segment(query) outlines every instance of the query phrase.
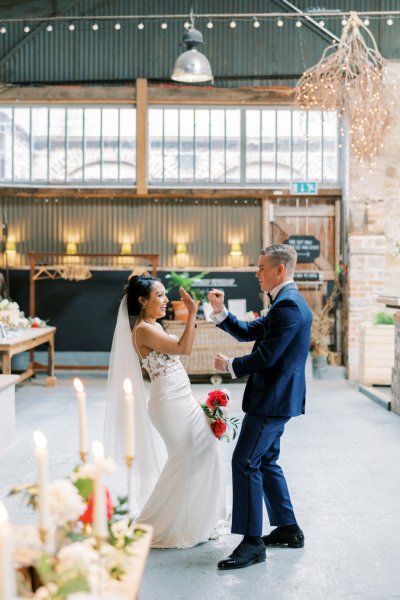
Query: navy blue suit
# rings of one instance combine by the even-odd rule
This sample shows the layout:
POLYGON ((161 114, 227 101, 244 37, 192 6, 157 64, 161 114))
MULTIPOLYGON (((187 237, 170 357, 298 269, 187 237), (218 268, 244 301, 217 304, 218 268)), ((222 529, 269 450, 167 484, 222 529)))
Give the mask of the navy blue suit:
POLYGON ((251 354, 233 360, 232 367, 237 377, 249 375, 243 398, 243 410, 246 414, 242 424, 241 432, 232 459, 233 487, 233 506, 232 533, 255 536, 262 535, 262 502, 264 498, 271 526, 278 526, 296 524, 295 518, 286 482, 282 470, 276 462, 280 451, 280 439, 287 421, 292 417, 304 413, 306 388, 305 381, 305 365, 309 349, 312 313, 294 283, 289 283, 281 289, 267 315, 249 323, 240 321, 231 312, 219 327, 240 341, 256 341, 251 354))

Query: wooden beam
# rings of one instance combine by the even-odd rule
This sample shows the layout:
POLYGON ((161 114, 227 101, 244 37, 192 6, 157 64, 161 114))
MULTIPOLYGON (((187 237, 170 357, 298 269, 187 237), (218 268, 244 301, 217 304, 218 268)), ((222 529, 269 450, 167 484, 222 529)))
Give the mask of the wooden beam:
POLYGON ((306 208, 288 207, 282 206, 274 206, 274 215, 277 217, 335 217, 336 211, 335 206, 315 205, 317 206, 310 206, 306 208))
MULTIPOLYGON (((74 198, 78 199, 83 198, 109 198, 154 199, 168 198, 199 199, 263 199, 266 192, 270 194, 273 193, 274 187, 270 190, 253 188, 246 189, 226 188, 199 188, 151 189, 144 193, 139 193, 137 189, 133 188, 91 188, 19 187, 0 187, 0 197, 19 197, 42 198, 74 198)), ((330 197, 341 197, 341 189, 335 188, 333 189, 319 190, 319 196, 330 197)), ((289 195, 281 193, 280 197, 289 195)))
POLYGON ((136 178, 137 194, 147 194, 147 156, 148 152, 147 129, 148 107, 148 96, 147 79, 138 79, 136 83, 136 178))
MULTIPOLYGON (((227 105, 244 105, 248 104, 267 105, 292 105, 294 96, 294 88, 288 87, 274 87, 218 88, 206 86, 199 87, 169 84, 171 85, 156 85, 148 86, 148 104, 164 104, 227 105)), ((41 104, 45 103, 54 104, 60 103, 111 104, 137 104, 139 91, 137 85, 143 85, 144 79, 138 79, 135 86, 95 86, 73 85, 13 86, 7 86, 0 95, 0 104, 41 104)))

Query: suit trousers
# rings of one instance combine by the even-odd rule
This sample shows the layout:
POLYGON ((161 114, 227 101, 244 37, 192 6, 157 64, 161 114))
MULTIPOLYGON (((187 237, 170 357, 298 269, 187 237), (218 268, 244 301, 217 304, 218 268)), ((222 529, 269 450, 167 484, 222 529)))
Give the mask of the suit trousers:
POLYGON ((254 536, 262 536, 262 512, 264 499, 271 527, 296 524, 296 520, 291 502, 287 484, 281 467, 276 463, 280 452, 280 439, 284 431, 285 424, 289 421, 290 417, 265 417, 246 414, 243 420, 242 427, 232 459, 233 498, 232 533, 254 536))

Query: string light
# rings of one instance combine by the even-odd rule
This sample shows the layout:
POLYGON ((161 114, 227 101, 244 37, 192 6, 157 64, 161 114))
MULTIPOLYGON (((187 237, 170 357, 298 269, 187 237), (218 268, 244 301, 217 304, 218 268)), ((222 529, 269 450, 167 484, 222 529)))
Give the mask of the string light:
POLYGON ((253 27, 257 29, 258 28, 260 28, 260 23, 256 17, 254 17, 253 27))
POLYGON ((364 24, 367 28, 370 25, 370 21, 368 17, 366 17, 363 22, 364 22, 364 24))
POLYGON ((325 22, 324 20, 320 20, 318 23, 319 27, 324 28, 325 26, 325 22))
POLYGON ((121 25, 118 21, 117 23, 115 23, 114 28, 117 32, 118 31, 121 29, 121 25))
POLYGON ((53 30, 53 26, 50 24, 48 24, 46 28, 47 32, 52 32, 53 30))
POLYGON ((235 29, 237 25, 236 22, 237 21, 231 20, 229 25, 231 29, 235 29))
POLYGON ((30 27, 27 25, 25 25, 23 29, 24 33, 29 33, 30 31, 30 27))
POLYGON ((161 29, 166 30, 168 27, 168 25, 165 21, 161 23, 161 29))
POLYGON ((213 22, 209 19, 207 23, 207 27, 208 29, 212 29, 214 26, 213 22))
POLYGON ((302 27, 302 23, 301 20, 297 20, 295 24, 297 28, 301 28, 302 27))
POLYGON ((392 26, 393 24, 393 20, 390 16, 387 20, 387 24, 388 26, 392 26))
POLYGON ((69 31, 73 32, 75 30, 75 26, 72 22, 68 27, 69 31))
POLYGON ((186 21, 184 24, 184 28, 187 30, 189 30, 191 26, 190 22, 186 21))
POLYGON ((278 27, 283 27, 284 23, 283 19, 282 18, 278 18, 276 23, 278 27))
POLYGON ((96 23, 95 22, 92 26, 92 30, 95 31, 97 31, 99 29, 99 25, 96 23))
POLYGON ((139 30, 143 30, 144 28, 144 24, 143 22, 139 22, 137 26, 137 27, 139 30))
POLYGON ((347 25, 347 19, 345 18, 343 18, 341 22, 341 23, 343 27, 347 25))

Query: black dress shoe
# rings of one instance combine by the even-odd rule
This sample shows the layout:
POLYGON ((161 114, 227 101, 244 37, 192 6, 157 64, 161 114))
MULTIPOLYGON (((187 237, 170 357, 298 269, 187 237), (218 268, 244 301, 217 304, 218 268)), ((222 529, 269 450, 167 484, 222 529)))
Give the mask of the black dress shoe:
POLYGON ((262 537, 265 546, 278 546, 285 545, 291 548, 304 548, 304 535, 300 528, 297 529, 297 531, 292 531, 288 532, 284 527, 277 527, 268 535, 262 537))
POLYGON ((239 545, 226 560, 223 560, 218 563, 218 569, 224 570, 244 568, 254 564, 264 562, 266 558, 266 553, 263 541, 260 538, 260 542, 256 544, 251 544, 251 543, 242 541, 239 545))

